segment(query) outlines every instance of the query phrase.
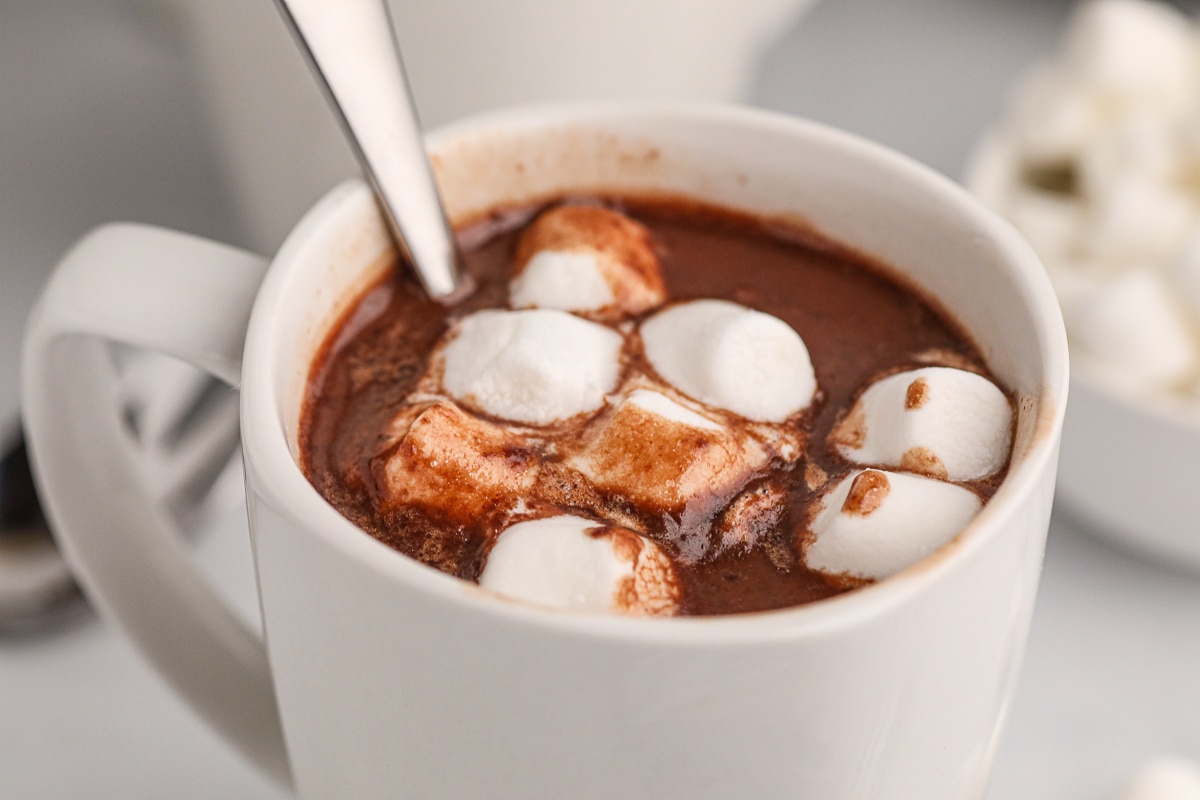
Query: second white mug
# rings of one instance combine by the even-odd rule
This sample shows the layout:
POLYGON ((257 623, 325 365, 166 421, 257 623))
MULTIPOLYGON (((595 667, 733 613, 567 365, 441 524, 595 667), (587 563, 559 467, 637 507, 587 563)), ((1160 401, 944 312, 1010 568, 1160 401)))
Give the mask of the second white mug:
MULTIPOLYGON (((387 0, 423 124, 437 127, 464 116, 519 104, 589 100, 716 102, 746 101, 762 54, 816 0, 610 0, 604 4, 554 0, 387 0)), ((184 35, 185 49, 212 126, 219 161, 248 246, 272 252, 298 217, 329 185, 357 173, 353 158, 316 85, 272 2, 155 0, 168 4, 184 35)))

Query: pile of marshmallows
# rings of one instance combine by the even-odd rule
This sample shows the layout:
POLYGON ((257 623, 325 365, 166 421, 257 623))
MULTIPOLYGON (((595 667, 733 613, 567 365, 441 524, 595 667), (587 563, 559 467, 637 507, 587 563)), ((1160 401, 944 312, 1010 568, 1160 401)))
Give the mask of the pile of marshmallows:
POLYGON ((993 159, 980 159, 972 187, 1025 235, 1043 260, 1056 288, 1072 344, 1072 359, 1096 376, 1136 394, 1200 403, 1200 29, 1172 6, 1144 0, 1093 0, 1076 9, 1056 57, 1032 71, 1016 88, 987 149, 993 159))
MULTIPOLYGON (((656 250, 647 229, 621 214, 593 205, 563 205, 545 212, 521 235, 509 289, 510 309, 481 309, 456 322, 436 348, 426 373, 391 425, 389 453, 379 472, 387 503, 432 507, 441 518, 476 520, 502 506, 511 523, 497 535, 478 581, 487 589, 545 606, 633 614, 673 614, 681 601, 675 563, 611 497, 617 496, 683 531, 698 508, 719 509, 703 536, 679 539, 674 559, 696 563, 720 549, 752 546, 759 530, 783 517, 786 499, 781 487, 751 481, 769 465, 797 465, 806 444, 798 420, 818 389, 808 350, 799 335, 780 319, 721 299, 668 303, 656 250), (588 509, 579 516, 547 511, 564 507, 588 509)), ((980 498, 957 483, 993 475, 1007 461, 1011 424, 1009 401, 990 381, 970 371, 932 366, 886 377, 868 388, 834 433, 835 446, 852 463, 903 470, 859 469, 834 483, 810 469, 809 485, 822 496, 802 538, 802 556, 810 569, 862 580, 880 579, 913 563, 954 536, 980 510, 980 498)))

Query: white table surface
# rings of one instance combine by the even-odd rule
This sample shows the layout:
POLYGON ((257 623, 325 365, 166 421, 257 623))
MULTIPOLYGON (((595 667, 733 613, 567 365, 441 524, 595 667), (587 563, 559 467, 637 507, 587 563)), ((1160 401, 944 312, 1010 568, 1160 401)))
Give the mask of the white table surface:
MULTIPOLYGON (((120 217, 168 225, 237 243, 240 234, 227 206, 194 88, 166 21, 144 13, 153 0, 6 0, 0 4, 0 426, 16 408, 16 358, 20 325, 47 268, 70 242, 92 225, 120 217)), ((1027 655, 989 797, 993 800, 1102 800, 1113 797, 1122 778, 1149 756, 1170 752, 1200 758, 1200 577, 1124 553, 1078 529, 1070 518, 1056 512, 1027 655)), ((978 131, 997 114, 1005 89, 1028 61, 1051 46, 1068 4, 1059 0, 825 0, 765 59, 755 102, 839 125, 892 146, 956 176, 978 131)), ((48 629, 0 636, 0 798, 280 798, 284 795, 225 746, 154 675, 124 638, 84 609, 48 629)), ((214 580, 248 616, 254 606, 250 559, 234 469, 200 527, 196 551, 214 580)))

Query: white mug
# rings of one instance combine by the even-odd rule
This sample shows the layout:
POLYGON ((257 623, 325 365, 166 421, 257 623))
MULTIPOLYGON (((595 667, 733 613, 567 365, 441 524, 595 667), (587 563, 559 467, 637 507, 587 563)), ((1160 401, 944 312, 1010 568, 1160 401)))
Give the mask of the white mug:
POLYGON ((1040 573, 1067 388, 1067 344, 1052 290, 1032 250, 1006 225, 955 185, 898 155, 840 132, 779 115, 718 107, 592 105, 517 110, 465 122, 431 137, 434 166, 452 218, 470 218, 499 204, 531 202, 563 194, 667 192, 771 217, 795 218, 890 265, 964 324, 996 376, 1017 397, 1018 419, 1011 469, 995 496, 954 542, 895 578, 799 608, 719 618, 642 619, 568 614, 498 600, 483 590, 409 560, 357 529, 318 496, 297 466, 297 422, 310 362, 334 319, 390 260, 391 247, 368 190, 356 181, 335 188, 298 224, 271 264, 221 245, 156 229, 118 225, 92 233, 64 258, 30 319, 23 362, 23 404, 35 468, 53 526, 90 596, 201 713, 262 767, 305 797, 523 798, 706 797, 918 798, 982 798, 1020 663, 1040 573), (122 431, 105 339, 175 354, 240 387, 246 489, 264 638, 251 634, 202 582, 163 510, 149 500, 138 454, 122 431))

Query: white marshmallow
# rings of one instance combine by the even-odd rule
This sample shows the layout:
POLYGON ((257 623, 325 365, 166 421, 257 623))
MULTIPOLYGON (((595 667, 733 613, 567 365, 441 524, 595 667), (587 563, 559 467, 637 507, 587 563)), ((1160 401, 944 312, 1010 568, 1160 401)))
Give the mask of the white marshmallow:
MULTIPOLYGON (((1181 168, 1186 176, 1194 176, 1200 173, 1200 108, 1193 108, 1183 116, 1174 130, 1176 137, 1177 154, 1181 168)), ((1200 58, 1200 36, 1198 36, 1197 47, 1198 58, 1200 58)))
POLYGON ((701 402, 723 408, 755 421, 780 422, 808 406, 816 389, 816 380, 807 348, 798 334, 782 320, 725 300, 698 300, 677 305, 656 314, 641 325, 641 335, 647 358, 658 373, 682 392, 701 402))
POLYGON ((1024 188, 1023 176, 1019 168, 1017 150, 1011 133, 998 130, 990 133, 975 144, 967 159, 967 170, 963 177, 963 182, 984 204, 1004 215, 1016 193, 1024 188))
POLYGON ((1008 399, 991 381, 976 373, 949 367, 925 367, 888 376, 870 385, 832 432, 831 439, 842 456, 858 464, 894 467, 953 481, 974 480, 994 474, 1006 464, 1011 437, 1012 410, 1008 399))
POLYGON ((441 380, 444 390, 456 399, 486 413, 517 422, 542 425, 598 409, 619 378, 622 337, 613 330, 560 311, 548 310, 505 311, 483 310, 460 320, 456 334, 443 350, 444 367, 441 380))
POLYGON ((1185 16, 1164 3, 1139 0, 1092 0, 1079 8, 1069 22, 1063 50, 1064 65, 1082 84, 1110 93, 1155 99, 1174 109, 1187 104, 1194 71, 1194 60, 1189 23, 1185 16))
POLYGON ((1167 275, 1172 292, 1178 297, 1181 305, 1186 311, 1193 326, 1200 328, 1200 231, 1195 231, 1188 238, 1168 266, 1167 275))
POLYGON ((1160 115, 1145 113, 1128 113, 1106 125, 1090 137, 1080 150, 1077 165, 1079 189, 1087 198, 1096 199, 1122 189, 1126 182, 1133 180, 1160 185, 1169 182, 1181 165, 1180 154, 1172 124, 1160 115))
POLYGON ((1196 369, 1200 355, 1194 335, 1161 277, 1145 269, 1125 273, 1098 284, 1092 291, 1075 298, 1071 308, 1073 325, 1070 331, 1073 342, 1092 357, 1106 364, 1135 390, 1149 390, 1181 382, 1196 369))
MULTIPOLYGON (((1141 392, 1186 391, 1200 374, 1200 237, 1191 241, 1200 225, 1200 205, 1195 196, 1196 175, 1200 173, 1200 117, 1194 98, 1200 94, 1200 39, 1191 20, 1164 2, 1140 0, 1088 0, 1075 11, 1055 61, 1030 72, 1012 94, 998 141, 1012 153, 1007 159, 1012 179, 1025 188, 1012 188, 995 204, 1029 240, 1045 262, 1059 298, 1075 357, 1099 377, 1141 392), (1021 165, 1061 165, 1075 170, 1074 191, 1048 202, 1026 196, 1035 182, 1021 165)), ((983 189, 993 193, 1002 182, 993 175, 983 189)))
POLYGON ((1125 261, 1146 260, 1161 262, 1178 251, 1195 220, 1196 206, 1185 194, 1166 185, 1131 177, 1112 186, 1107 192, 1093 200, 1093 209, 1081 240, 1085 254, 1098 261, 1125 261))
POLYGON ((1076 325, 1076 317, 1094 294, 1115 276, 1127 270, 1128 266, 1094 262, 1082 262, 1075 259, 1065 258, 1046 261, 1045 265, 1063 315, 1065 324, 1069 332, 1073 332, 1076 325))
POLYGON ((954 538, 982 507, 979 497, 969 490, 953 484, 919 476, 868 469, 847 476, 824 495, 810 523, 810 538, 803 549, 803 558, 809 568, 828 574, 875 580, 886 578, 917 562, 954 538))
POLYGON ((615 297, 598 264, 596 254, 590 251, 574 252, 542 250, 532 257, 510 286, 510 302, 514 308, 543 308, 570 311, 589 311, 598 310, 612 304, 615 297))
POLYGON ((1079 246, 1080 238, 1086 219, 1084 206, 1076 197, 1039 191, 1017 190, 1010 199, 1007 215, 1014 225, 1026 238, 1043 259, 1054 260, 1065 257, 1079 246))
POLYGON ((1151 760, 1139 768, 1129 780, 1119 796, 1119 800, 1200 800, 1200 764, 1184 758, 1171 756, 1161 756, 1151 760))
POLYGON ((610 612, 637 615, 671 615, 677 608, 679 593, 674 567, 656 544, 636 533, 575 516, 560 516, 518 523, 499 534, 478 581, 482 587, 524 601, 554 608, 591 612, 610 612))
POLYGON ((666 289, 650 232, 638 222, 615 211, 598 206, 566 204, 545 211, 528 227, 519 240, 514 260, 514 277, 510 285, 510 303, 517 308, 548 308, 571 311, 612 319, 645 311, 662 303, 666 297, 666 289))
POLYGON ((1004 135, 1022 161, 1046 164, 1071 161, 1084 145, 1096 134, 1103 122, 1103 109, 1098 93, 1086 89, 1056 66, 1045 65, 1029 72, 1022 80, 1010 98, 1004 135))

